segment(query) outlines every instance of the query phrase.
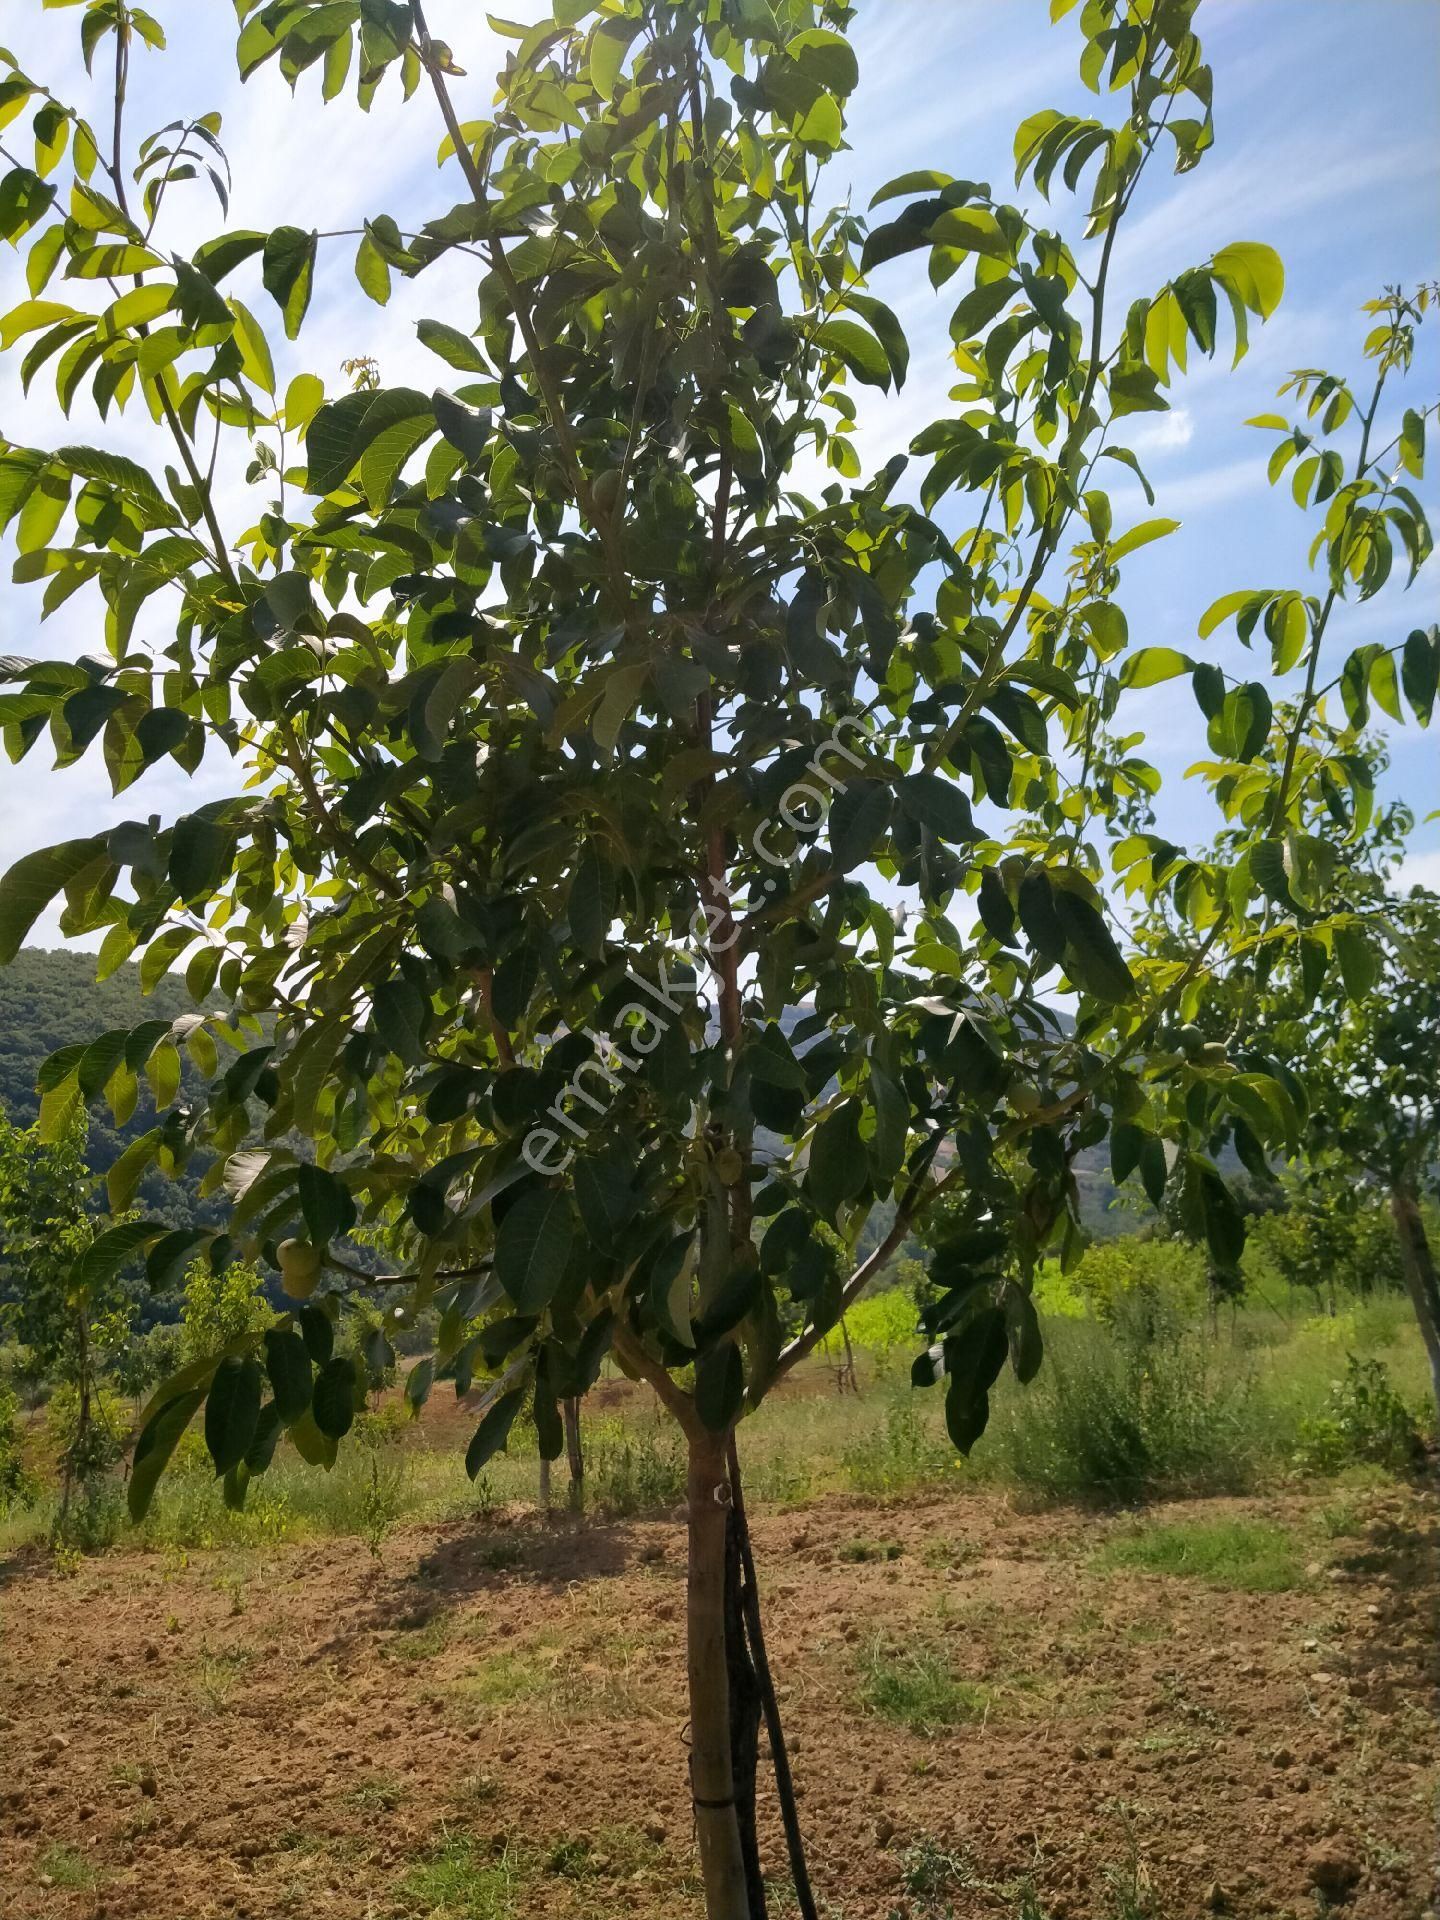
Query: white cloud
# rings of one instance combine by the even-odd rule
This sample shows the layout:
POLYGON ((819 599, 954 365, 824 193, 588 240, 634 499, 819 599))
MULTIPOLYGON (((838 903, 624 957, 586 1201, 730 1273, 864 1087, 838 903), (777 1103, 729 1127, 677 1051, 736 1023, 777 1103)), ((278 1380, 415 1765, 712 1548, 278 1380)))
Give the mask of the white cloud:
POLYGON ((1187 448, 1194 437, 1195 423, 1189 408, 1177 407, 1140 425, 1131 427, 1128 433, 1128 443, 1132 451, 1142 460, 1187 448))
POLYGON ((1421 886, 1440 893, 1440 849, 1431 849, 1408 854, 1399 867, 1397 877, 1401 887, 1421 886))

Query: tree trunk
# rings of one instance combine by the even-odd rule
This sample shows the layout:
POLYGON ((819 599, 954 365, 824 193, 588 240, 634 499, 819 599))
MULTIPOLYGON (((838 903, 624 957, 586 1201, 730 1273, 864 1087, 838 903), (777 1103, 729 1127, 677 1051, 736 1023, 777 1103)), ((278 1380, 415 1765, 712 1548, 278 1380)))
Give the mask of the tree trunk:
POLYGON ((843 1338, 845 1357, 845 1366, 844 1379, 848 1381, 851 1391, 858 1395, 858 1374, 854 1350, 849 1333, 846 1317, 842 1314, 840 1320, 840 1326, 843 1338))
POLYGON ((567 1397, 562 1404, 563 1419, 570 1478, 569 1501, 572 1510, 579 1512, 584 1507, 584 1459, 579 1399, 567 1397))
POLYGON ((726 1637, 726 1579, 729 1488, 724 1439, 697 1431, 690 1436, 688 1471, 689 1553, 688 1598, 688 1671, 691 1735, 691 1788, 708 1920, 752 1920, 737 1813, 731 1751, 730 1692, 726 1637))
POLYGON ((1397 1184, 1390 1192, 1390 1206, 1397 1233, 1406 1287, 1410 1295, 1430 1363, 1433 1396, 1440 1411, 1440 1283, 1426 1233, 1418 1197, 1407 1185, 1397 1184))

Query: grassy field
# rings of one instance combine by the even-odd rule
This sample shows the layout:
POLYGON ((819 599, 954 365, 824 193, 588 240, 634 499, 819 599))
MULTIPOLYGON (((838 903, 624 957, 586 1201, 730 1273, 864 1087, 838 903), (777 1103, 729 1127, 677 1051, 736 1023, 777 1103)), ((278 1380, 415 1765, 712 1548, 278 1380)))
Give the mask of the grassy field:
MULTIPOLYGON (((765 1607, 826 1920, 1253 1920, 1424 1920, 1432 1823, 1434 1522, 1416 1449, 1425 1421, 1425 1363, 1406 1302, 1384 1297, 1317 1315, 1312 1298, 1275 1288, 1212 1325, 1190 1300, 1146 1294, 1100 1312, 1052 1274, 1041 1285, 1047 1363, 1032 1386, 1000 1385, 989 1432, 965 1462, 945 1437, 941 1395, 911 1389, 915 1307, 898 1289, 863 1301, 849 1320, 858 1392, 842 1381, 843 1344, 835 1338, 741 1433, 765 1607)), ((678 1438, 647 1392, 609 1373, 585 1405, 586 1513, 571 1515, 559 1463, 552 1514, 537 1512, 538 1461, 524 1429, 474 1486, 462 1467, 475 1407, 442 1387, 414 1422, 397 1390, 363 1419, 328 1475, 283 1449, 238 1516, 224 1509, 199 1433, 188 1434, 143 1528, 129 1526, 118 1471, 95 1485, 57 1548, 50 1498, 0 1517, 0 1744, 8 1756, 0 1834, 0 1910, 8 1920, 301 1920, 613 1920, 695 1920, 699 1907, 684 1779, 684 1470, 678 1438)), ((46 1413, 31 1413, 26 1452, 43 1478, 46 1413)), ((771 1796, 761 1806, 766 1859, 784 1860, 771 1796)), ((796 1910, 777 1883, 775 1920, 796 1910)))
MULTIPOLYGON (((1112 1504, 1164 1497, 1257 1491, 1341 1477, 1363 1479, 1405 1466, 1405 1426, 1426 1421, 1424 1357, 1407 1302, 1394 1295, 1352 1305, 1336 1316, 1316 1314, 1310 1296, 1284 1295, 1223 1312, 1215 1329, 1164 1304, 1128 1309, 1114 1324, 1074 1314, 1062 1290, 1044 1315, 1047 1361, 1028 1389, 1002 1378, 989 1430, 969 1461, 958 1458, 944 1431, 942 1394, 913 1390, 908 1371, 917 1346, 912 1301, 893 1289, 861 1302, 849 1318, 859 1391, 841 1390, 838 1338, 742 1429, 747 1482, 756 1500, 797 1506, 835 1492, 886 1497, 920 1489, 995 1488, 1023 1507, 1066 1501, 1112 1504)), ((419 1422, 409 1420, 397 1394, 361 1422, 330 1474, 308 1468, 285 1446, 239 1516, 225 1511, 198 1431, 186 1436, 137 1543, 158 1549, 277 1543, 310 1537, 355 1536, 377 1542, 401 1522, 437 1523, 537 1500, 538 1462, 522 1428, 475 1486, 464 1476, 463 1449, 474 1421, 442 1384, 419 1422)), ((608 1371, 586 1408, 587 1506, 612 1516, 667 1511, 684 1500, 684 1462, 678 1434, 649 1396, 608 1371)), ((101 1484, 76 1520, 81 1547, 135 1544, 117 1478, 101 1484)), ((52 1500, 0 1517, 0 1552, 45 1540, 54 1520, 52 1500)), ((564 1499, 564 1466, 555 1467, 557 1498, 564 1499)))

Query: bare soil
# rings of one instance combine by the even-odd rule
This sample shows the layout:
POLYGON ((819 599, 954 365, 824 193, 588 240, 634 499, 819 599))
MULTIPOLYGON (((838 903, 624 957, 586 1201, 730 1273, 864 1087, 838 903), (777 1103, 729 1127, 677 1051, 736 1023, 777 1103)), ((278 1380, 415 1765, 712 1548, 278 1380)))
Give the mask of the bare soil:
MULTIPOLYGON (((674 1920, 698 1914, 685 1786, 684 1541, 680 1519, 579 1524, 515 1512, 441 1529, 402 1529, 373 1558, 359 1542, 310 1543, 259 1554, 110 1555, 65 1574, 41 1557, 0 1568, 0 1916, 161 1920, 520 1915, 674 1920), (511 1870, 510 1905, 493 1902, 496 1862, 511 1870)), ((1421 1920, 1435 1896, 1436 1519, 1418 1493, 1360 1494, 1347 1533, 1321 1525, 1322 1496, 1187 1504, 1149 1519, 1264 1520, 1292 1528, 1313 1559, 1298 1591, 1241 1593, 1187 1578, 1102 1569, 1094 1555, 1123 1519, 1017 1513, 990 1496, 879 1504, 841 1498, 753 1517, 757 1556, 818 1889, 843 1920, 1016 1914, 1027 1879, 1047 1920, 1341 1912, 1360 1920, 1421 1920), (876 1712, 872 1687, 917 1648, 959 1677, 968 1722, 915 1729, 876 1712)), ((768 1790, 763 1837, 778 1882, 784 1857, 768 1790)))

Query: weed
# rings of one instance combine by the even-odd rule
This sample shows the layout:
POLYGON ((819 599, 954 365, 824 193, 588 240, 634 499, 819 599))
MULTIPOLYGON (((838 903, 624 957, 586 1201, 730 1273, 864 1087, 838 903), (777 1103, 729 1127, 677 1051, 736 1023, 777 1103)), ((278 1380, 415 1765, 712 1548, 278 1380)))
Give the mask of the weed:
POLYGON ((596 1421, 587 1438, 587 1484, 594 1504, 603 1511, 622 1516, 673 1508, 685 1499, 687 1470, 678 1434, 656 1422, 648 1422, 637 1432, 630 1432, 617 1420, 596 1421))
POLYGON ((961 1888, 969 1884, 973 1877, 969 1862, 963 1854, 947 1851, 929 1836, 922 1836, 901 1855, 902 1882, 907 1893, 914 1897, 927 1898, 961 1888))
POLYGON ((1363 1360, 1350 1353, 1345 1378, 1334 1383, 1324 1413, 1301 1419, 1296 1464, 1314 1471, 1331 1472, 1354 1463, 1371 1463, 1399 1471, 1415 1464, 1425 1451, 1413 1415, 1393 1386, 1386 1365, 1376 1357, 1363 1360))
POLYGON ((863 1540, 855 1540, 842 1544, 838 1551, 838 1557, 842 1562, 861 1563, 876 1561, 892 1562, 901 1558, 904 1552, 903 1545, 894 1542, 876 1543, 863 1540))
POLYGON ((476 1556, 477 1564, 488 1571, 509 1571, 524 1564, 527 1549, 523 1541, 501 1537, 487 1542, 478 1549, 476 1556))
POLYGON ((501 1791, 499 1782, 489 1774, 477 1773, 465 1776, 459 1783, 454 1796, 457 1800, 471 1807, 478 1807, 491 1804, 498 1799, 501 1791))
POLYGON ((881 1432, 845 1449, 841 1461, 850 1483, 858 1492, 881 1494, 902 1491, 948 1472, 955 1453, 938 1426, 935 1410, 912 1391, 890 1402, 881 1432))
POLYGON ((508 1854, 497 1861, 483 1861, 469 1836, 448 1835, 439 1846, 410 1868, 397 1886, 397 1894, 411 1911, 438 1920, 509 1920, 515 1912, 515 1877, 508 1854))
POLYGON ((229 1649, 219 1653, 203 1652, 192 1685, 197 1703, 203 1713, 213 1716, 222 1713, 227 1707, 237 1684, 241 1670, 251 1657, 245 1649, 229 1649))
POLYGON ((1161 1911, 1145 1864, 1133 1852, 1124 1864, 1107 1866, 1103 1878, 1107 1899, 1106 1920, 1161 1920, 1161 1911))
POLYGON ((346 1805, 359 1812, 391 1812, 399 1805, 404 1796, 405 1789, 393 1779, 378 1777, 360 1782, 344 1796, 346 1805))
POLYGON ((932 1541, 925 1546, 922 1555, 923 1564, 930 1569, 953 1569, 972 1562, 982 1557, 978 1543, 968 1540, 932 1541))
POLYGON ((77 1892, 91 1892, 98 1886, 99 1876, 94 1866, 73 1848, 58 1843, 46 1850, 39 1860, 39 1872, 54 1888, 77 1892))
POLYGON ((1064 1320, 1054 1327, 1043 1372, 1022 1397, 1002 1394, 986 1448, 1006 1476, 1047 1499, 1130 1500, 1163 1492, 1237 1492, 1249 1484, 1259 1443, 1251 1420, 1253 1379, 1251 1370, 1220 1364, 1216 1346, 1202 1332, 1150 1298, 1117 1308, 1111 1326, 1064 1320))
POLYGON ((413 1628, 399 1631, 386 1644, 383 1650, 385 1657, 407 1662, 417 1662, 434 1658, 444 1652, 450 1642, 451 1630, 449 1619, 443 1615, 437 1616, 413 1628))
POLYGON ((926 1647, 900 1648, 877 1638, 863 1654, 861 1672, 861 1697, 868 1710, 917 1734, 931 1735, 942 1729, 983 1720, 991 1709, 992 1693, 986 1685, 959 1679, 941 1652, 926 1647))
POLYGON ((1094 1564, 1103 1571, 1129 1570, 1195 1578, 1213 1586, 1261 1594, 1296 1590, 1308 1584, 1297 1542, 1290 1530, 1270 1522, 1251 1520, 1207 1523, 1187 1522, 1141 1525, 1114 1536, 1097 1554, 1094 1564))
POLYGON ((465 1681, 465 1692, 485 1707, 509 1707, 552 1698, 561 1687, 558 1650, 537 1649, 498 1652, 485 1659, 465 1681))

